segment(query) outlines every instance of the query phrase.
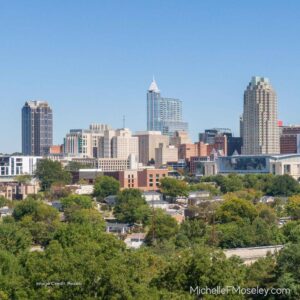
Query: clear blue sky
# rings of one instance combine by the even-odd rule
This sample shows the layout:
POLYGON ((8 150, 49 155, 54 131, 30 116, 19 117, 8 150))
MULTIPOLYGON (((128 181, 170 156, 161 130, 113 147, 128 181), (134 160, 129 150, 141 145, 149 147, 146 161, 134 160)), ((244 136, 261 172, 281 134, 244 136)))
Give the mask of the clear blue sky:
POLYGON ((92 1, 61 0, 43 1, 0 1, 0 104, 0 152, 20 151, 21 147, 21 108, 26 100, 43 99, 48 101, 54 110, 54 143, 61 143, 64 135, 71 128, 86 128, 92 122, 108 123, 117 128, 122 126, 122 116, 126 114, 126 126, 134 130, 144 130, 146 126, 146 91, 154 74, 163 96, 177 97, 183 100, 184 119, 189 121, 191 134, 195 141, 198 132, 211 127, 230 127, 238 134, 239 116, 242 111, 243 92, 253 74, 269 77, 278 94, 279 106, 279 118, 286 123, 300 123, 300 1, 255 1, 226 0, 188 1, 161 0, 143 1, 110 0, 92 1))

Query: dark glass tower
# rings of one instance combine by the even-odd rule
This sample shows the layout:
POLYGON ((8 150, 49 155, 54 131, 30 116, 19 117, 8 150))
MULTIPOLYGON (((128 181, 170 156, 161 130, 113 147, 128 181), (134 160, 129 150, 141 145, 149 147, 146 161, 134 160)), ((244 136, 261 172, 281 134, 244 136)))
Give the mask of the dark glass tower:
POLYGON ((52 110, 46 101, 29 101, 25 103, 22 109, 22 153, 25 155, 43 156, 48 154, 53 142, 53 117, 52 110))

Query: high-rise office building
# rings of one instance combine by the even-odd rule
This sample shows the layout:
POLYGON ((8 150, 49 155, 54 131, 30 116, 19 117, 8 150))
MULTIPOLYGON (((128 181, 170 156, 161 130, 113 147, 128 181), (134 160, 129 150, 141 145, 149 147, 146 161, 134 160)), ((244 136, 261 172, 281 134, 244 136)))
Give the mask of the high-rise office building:
POLYGON ((228 138, 227 143, 227 155, 230 156, 234 154, 241 154, 241 152, 243 141, 242 137, 234 137, 232 136, 228 138))
POLYGON ((52 110, 46 101, 27 101, 22 109, 22 153, 25 155, 43 156, 48 154, 53 142, 53 117, 52 110))
POLYGON ((68 156, 80 157, 85 158, 90 158, 94 157, 95 159, 98 155, 99 149, 99 140, 103 137, 105 132, 111 129, 110 125, 104 124, 100 124, 94 123, 89 126, 89 129, 71 129, 64 139, 64 154, 68 156))
POLYGON ((166 146, 165 144, 161 143, 158 148, 155 149, 155 166, 158 168, 162 167, 162 166, 167 164, 169 162, 177 162, 178 160, 178 148, 172 145, 168 145, 166 146))
POLYGON ((192 142, 188 134, 188 132, 184 131, 176 131, 172 137, 170 137, 170 145, 175 145, 173 146, 179 147, 179 145, 184 144, 191 144, 192 142))
POLYGON ((217 138, 223 136, 227 136, 227 138, 232 137, 232 133, 230 129, 228 128, 214 128, 210 129, 206 129, 205 132, 201 133, 199 133, 199 141, 202 142, 206 143, 211 145, 216 143, 217 138))
POLYGON ((246 89, 244 93, 243 129, 242 135, 243 137, 243 142, 242 153, 247 155, 268 154, 280 154, 279 139, 279 135, 277 113, 277 96, 268 79, 263 77, 253 77, 246 89))
POLYGON ((144 132, 138 132, 134 135, 138 137, 139 149, 139 162, 140 162, 144 165, 148 165, 151 161, 155 161, 155 149, 159 147, 160 144, 164 144, 165 146, 169 145, 169 137, 165 135, 162 135, 160 131, 148 131, 144 132))
POLYGON ((147 92, 147 131, 161 131, 165 135, 173 136, 176 131, 188 131, 188 124, 182 121, 182 101, 178 99, 168 98, 162 98, 160 92, 154 78, 147 92))
POLYGON ((127 128, 124 128, 115 130, 110 129, 104 131, 104 136, 99 139, 98 156, 100 158, 110 158, 127 159, 130 155, 134 155, 135 158, 138 159, 139 151, 139 146, 138 137, 132 136, 131 131, 127 128))

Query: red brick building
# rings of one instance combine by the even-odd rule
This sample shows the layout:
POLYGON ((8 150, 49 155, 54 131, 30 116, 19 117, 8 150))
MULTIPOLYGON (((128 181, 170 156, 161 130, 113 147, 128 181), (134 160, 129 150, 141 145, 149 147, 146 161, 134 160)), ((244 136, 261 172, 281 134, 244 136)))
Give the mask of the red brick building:
POLYGON ((156 169, 148 168, 150 169, 136 170, 131 170, 111 172, 104 172, 104 175, 108 176, 112 176, 120 182, 121 189, 130 188, 136 188, 140 189, 144 191, 155 191, 159 189, 160 180, 163 178, 168 176, 168 169, 156 169))
POLYGON ((280 137, 280 153, 283 154, 288 154, 299 153, 298 148, 299 148, 298 144, 300 144, 300 126, 281 126, 280 129, 281 132, 280 137))

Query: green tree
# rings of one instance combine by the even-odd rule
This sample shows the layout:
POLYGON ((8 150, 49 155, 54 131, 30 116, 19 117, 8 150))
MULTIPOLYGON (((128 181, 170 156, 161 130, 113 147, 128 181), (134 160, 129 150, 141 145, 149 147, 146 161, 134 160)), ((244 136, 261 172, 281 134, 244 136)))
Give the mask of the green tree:
POLYGON ((104 231, 105 227, 105 223, 101 215, 97 210, 93 209, 89 208, 91 209, 80 209, 76 210, 71 213, 68 214, 68 216, 67 221, 72 222, 80 224, 90 224, 94 226, 100 226, 104 231))
POLYGON ((0 249, 8 251, 14 254, 18 254, 28 249, 31 244, 31 236, 28 231, 22 228, 16 224, 11 223, 11 224, 7 223, 9 224, 1 224, 0 227, 0 249))
POLYGON ((251 222, 254 220, 257 215, 257 211, 254 205, 250 202, 246 200, 235 198, 231 198, 233 199, 228 200, 221 204, 221 205, 217 210, 217 220, 221 222, 221 223, 225 223, 235 221, 247 220, 251 222))
POLYGON ((289 197, 286 206, 286 210, 287 214, 293 218, 293 219, 298 220, 300 219, 300 196, 298 195, 293 196, 289 197))
POLYGON ((19 299, 29 299, 26 289, 28 290, 27 284, 25 277, 21 273, 21 265, 19 262, 18 257, 9 252, 4 250, 0 250, 0 300, 19 299))
POLYGON ((186 246, 190 246, 195 243, 201 243, 203 240, 207 230, 207 226, 203 220, 197 219, 186 219, 180 226, 178 234, 176 238, 176 245, 184 247, 186 246))
POLYGON ((37 168, 34 176, 40 180, 42 190, 49 190, 51 186, 55 183, 60 183, 67 184, 71 182, 71 177, 70 173, 64 170, 60 162, 56 161, 52 161, 48 159, 43 159, 37 162, 37 168))
POLYGON ((247 189, 252 189, 259 190, 261 188, 260 183, 260 181, 257 175, 255 174, 245 174, 242 178, 244 187, 247 189))
POLYGON ((260 191, 259 191, 252 189, 245 189, 241 190, 233 192, 229 192, 223 196, 225 200, 233 198, 238 198, 246 200, 251 201, 254 203, 258 201, 263 195, 264 194, 260 191))
POLYGON ((218 224, 216 227, 217 240, 218 244, 221 248, 236 248, 241 247, 256 246, 254 239, 255 239, 255 234, 250 224, 246 222, 238 221, 240 222, 233 222, 222 224, 218 224))
POLYGON ((177 232, 178 234, 179 227, 176 220, 172 217, 171 216, 166 214, 163 210, 159 209, 155 209, 157 210, 153 211, 152 220, 150 228, 146 237, 146 240, 147 244, 158 244, 166 240, 168 240, 176 236, 177 232))
POLYGON ((268 188, 267 193, 274 196, 290 196, 299 193, 300 189, 299 188, 299 183, 292 177, 286 174, 285 175, 281 175, 275 176, 273 180, 272 185, 268 188))
POLYGON ((66 171, 71 172, 75 172, 80 170, 81 169, 89 169, 93 168, 92 164, 86 164, 75 161, 70 161, 65 168, 66 171))
POLYGON ((223 193, 234 192, 238 191, 242 189, 243 189, 243 182, 240 176, 239 176, 235 174, 228 174, 230 175, 226 176, 221 184, 220 188, 223 193))
POLYGON ((284 295, 283 299, 300 299, 300 284, 299 286, 300 278, 299 268, 300 262, 300 244, 298 243, 296 244, 290 244, 285 246, 284 249, 280 251, 277 259, 277 263, 275 273, 277 275, 276 286, 280 288, 287 288, 291 291, 290 295, 284 295))
POLYGON ((116 205, 114 209, 114 214, 117 219, 122 222, 126 222, 131 223, 141 222, 145 224, 149 218, 151 212, 150 208, 146 202, 139 189, 125 189, 119 193, 117 197, 117 201, 116 205))
POLYGON ((197 190, 204 191, 209 191, 211 195, 215 196, 220 194, 220 190, 216 187, 214 185, 202 182, 194 184, 190 184, 189 189, 192 191, 199 191, 197 190))
POLYGON ((174 198, 180 196, 182 196, 187 197, 188 195, 189 188, 186 182, 181 180, 178 180, 174 178, 170 178, 166 177, 166 178, 161 179, 160 185, 160 189, 162 193, 166 196, 168 196, 174 198))
POLYGON ((246 286, 250 288, 254 288, 258 286, 262 288, 272 288, 275 286, 276 276, 275 270, 276 262, 275 258, 271 255, 267 255, 266 257, 262 258, 259 259, 247 267, 246 280, 247 278, 246 286))
POLYGON ((32 216, 33 221, 36 221, 51 222, 58 219, 58 213, 56 209, 40 201, 37 201, 30 198, 18 203, 15 207, 13 212, 13 216, 17 221, 21 220, 24 216, 28 215, 32 216))
POLYGON ((233 192, 238 191, 243 189, 243 182, 242 177, 236 174, 229 174, 228 176, 224 176, 219 174, 220 175, 204 177, 201 181, 208 182, 213 182, 217 184, 223 194, 224 193, 233 192))
POLYGON ((14 209, 13 216, 18 223, 21 227, 27 229, 30 233, 32 237, 33 242, 40 245, 45 246, 48 244, 53 237, 55 230, 60 226, 59 214, 57 210, 49 205, 42 202, 31 199, 27 199, 23 201, 18 203, 14 209))
POLYGON ((4 197, 2 196, 0 196, 0 207, 6 206, 6 205, 10 203, 10 201, 4 197))
POLYGON ((297 244, 295 243, 300 243, 300 224, 297 225, 292 228, 291 229, 288 236, 288 241, 297 244))
MULTIPOLYGON (((244 286, 245 270, 240 259, 234 258, 227 259, 223 253, 219 251, 215 251, 209 248, 197 246, 191 249, 186 249, 178 253, 172 257, 172 261, 163 271, 160 275, 152 280, 152 285, 154 285, 160 289, 166 289, 175 292, 183 291, 190 292, 190 287, 206 287, 213 288, 218 286, 222 287, 229 286, 244 286)), ((234 297, 233 295, 223 295, 221 299, 244 299, 242 295, 234 297)), ((207 298, 211 300, 215 298, 207 298)))
POLYGON ((267 224, 271 225, 275 225, 277 222, 277 218, 275 210, 269 206, 265 204, 258 204, 256 207, 256 208, 258 212, 258 217, 264 220, 267 224))
POLYGON ((22 184, 26 184, 30 183, 30 182, 32 178, 32 176, 28 175, 19 175, 14 178, 18 183, 22 184))
POLYGON ((63 209, 71 209, 69 208, 76 209, 89 209, 93 207, 93 203, 91 197, 86 195, 79 195, 73 194, 61 199, 61 203, 63 207, 63 209))
POLYGON ((106 197, 112 195, 117 195, 120 189, 120 185, 119 181, 114 178, 110 176, 100 176, 96 178, 94 186, 94 196, 101 200, 106 197))

